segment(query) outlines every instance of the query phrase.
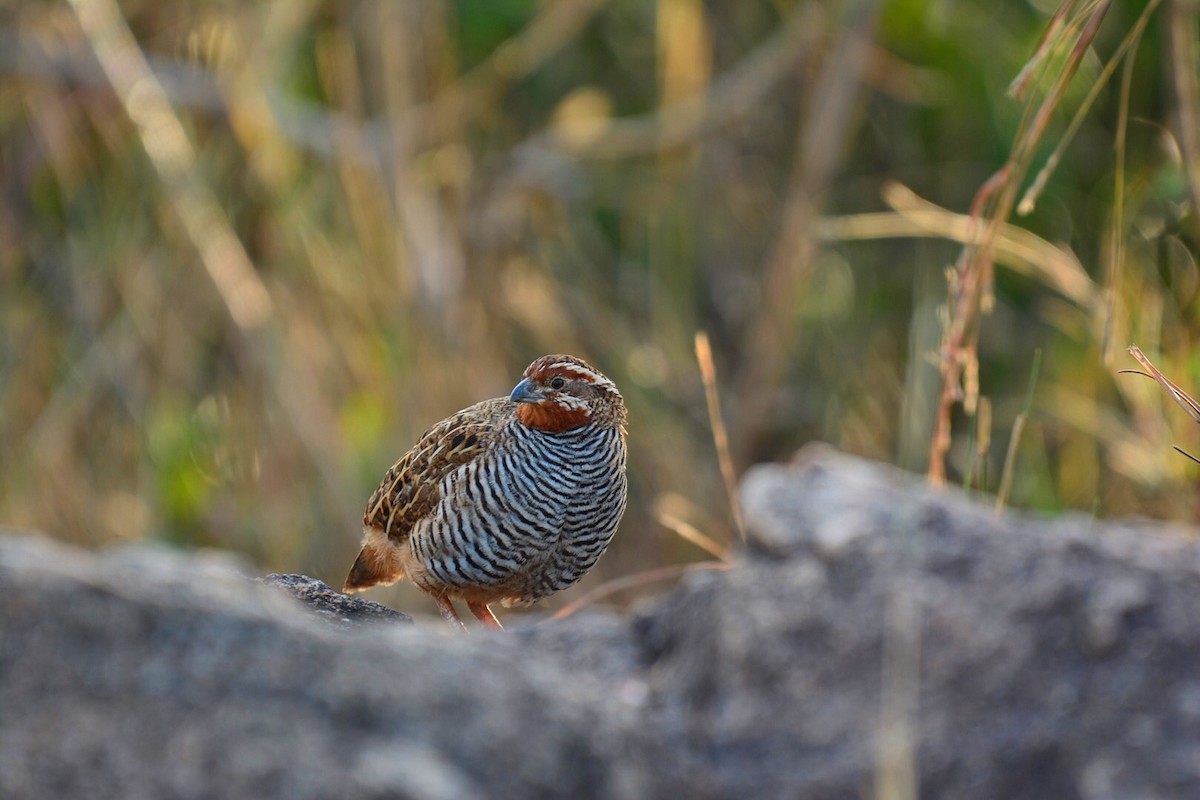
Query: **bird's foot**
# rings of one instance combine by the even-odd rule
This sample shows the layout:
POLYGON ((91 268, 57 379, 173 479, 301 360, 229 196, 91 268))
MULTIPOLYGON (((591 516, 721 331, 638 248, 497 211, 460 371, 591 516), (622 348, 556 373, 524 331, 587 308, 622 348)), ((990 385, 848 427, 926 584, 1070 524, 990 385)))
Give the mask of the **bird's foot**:
POLYGON ((484 603, 480 603, 468 602, 468 606, 471 611, 482 624, 486 628, 497 630, 503 630, 503 627, 490 609, 488 605, 484 603))
POLYGON ((456 631, 465 631, 465 626, 447 595, 436 595, 434 599, 441 615, 452 628, 456 631))

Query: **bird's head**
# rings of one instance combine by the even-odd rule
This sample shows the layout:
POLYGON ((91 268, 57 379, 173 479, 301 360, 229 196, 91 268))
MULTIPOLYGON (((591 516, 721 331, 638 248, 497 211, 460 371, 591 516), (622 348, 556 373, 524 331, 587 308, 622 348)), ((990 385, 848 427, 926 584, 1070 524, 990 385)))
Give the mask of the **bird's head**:
POLYGON ((616 427, 625 424, 625 412, 623 399, 612 381, 583 360, 572 355, 545 355, 531 363, 524 373, 523 379, 511 391, 510 400, 518 405, 516 414, 519 421, 529 427, 550 432, 567 431, 590 424, 616 427))

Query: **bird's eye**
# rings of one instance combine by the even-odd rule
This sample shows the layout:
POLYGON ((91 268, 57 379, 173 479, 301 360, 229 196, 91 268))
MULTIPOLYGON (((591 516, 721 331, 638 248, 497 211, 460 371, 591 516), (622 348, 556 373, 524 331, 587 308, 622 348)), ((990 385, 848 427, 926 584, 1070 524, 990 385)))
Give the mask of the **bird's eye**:
POLYGON ((549 385, 552 389, 559 390, 564 387, 566 382, 564 378, 560 376, 556 376, 550 380, 549 385))

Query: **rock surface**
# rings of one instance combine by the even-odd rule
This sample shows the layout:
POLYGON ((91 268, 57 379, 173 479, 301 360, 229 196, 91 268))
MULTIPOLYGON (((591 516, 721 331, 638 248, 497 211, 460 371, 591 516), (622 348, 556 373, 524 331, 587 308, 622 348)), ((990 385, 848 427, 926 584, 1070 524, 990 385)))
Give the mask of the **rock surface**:
POLYGON ((1051 523, 1014 515, 1001 519, 955 491, 929 492, 916 477, 814 448, 794 464, 755 468, 742 485, 750 541, 729 570, 693 573, 671 592, 624 618, 598 611, 498 634, 451 635, 440 626, 409 626, 299 575, 255 581, 219 558, 132 547, 96 556, 31 538, 0 537, 0 798, 95 798, 845 797, 912 789, 922 798, 1200 798, 1200 547, 1191 531, 1069 517, 1051 523))
POLYGON ((263 584, 276 587, 304 603, 319 617, 336 626, 355 626, 374 622, 413 623, 410 616, 377 603, 337 592, 324 582, 307 576, 295 574, 273 574, 261 578, 263 584))

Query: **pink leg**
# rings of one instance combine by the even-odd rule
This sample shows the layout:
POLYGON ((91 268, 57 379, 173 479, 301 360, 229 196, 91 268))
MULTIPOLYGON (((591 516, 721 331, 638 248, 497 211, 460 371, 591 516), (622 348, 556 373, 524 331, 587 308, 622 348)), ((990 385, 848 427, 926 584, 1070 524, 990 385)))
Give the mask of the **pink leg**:
POLYGON ((503 627, 489 608, 487 604, 481 603, 468 602, 468 606, 470 610, 483 625, 484 627, 503 631, 503 627))
POLYGON ((448 595, 434 595, 433 598, 442 616, 450 626, 456 630, 465 630, 465 626, 448 597, 448 595))

